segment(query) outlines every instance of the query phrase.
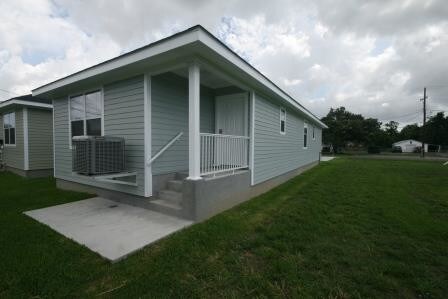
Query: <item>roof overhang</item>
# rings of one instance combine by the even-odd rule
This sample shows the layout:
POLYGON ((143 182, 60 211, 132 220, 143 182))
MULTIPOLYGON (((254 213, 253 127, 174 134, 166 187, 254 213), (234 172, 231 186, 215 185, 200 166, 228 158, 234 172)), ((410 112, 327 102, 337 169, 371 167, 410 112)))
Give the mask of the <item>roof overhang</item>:
POLYGON ((43 98, 54 98, 92 87, 99 82, 113 82, 134 75, 140 74, 169 65, 181 65, 198 57, 239 79, 246 85, 260 92, 274 96, 286 102, 299 111, 308 119, 324 129, 328 127, 297 101, 266 77, 201 26, 196 26, 136 50, 78 72, 40 87, 33 90, 31 95, 43 98))
POLYGON ((36 102, 13 99, 12 100, 4 101, 5 102, 0 102, 0 110, 11 109, 18 107, 30 107, 34 108, 52 110, 53 106, 50 104, 36 102))

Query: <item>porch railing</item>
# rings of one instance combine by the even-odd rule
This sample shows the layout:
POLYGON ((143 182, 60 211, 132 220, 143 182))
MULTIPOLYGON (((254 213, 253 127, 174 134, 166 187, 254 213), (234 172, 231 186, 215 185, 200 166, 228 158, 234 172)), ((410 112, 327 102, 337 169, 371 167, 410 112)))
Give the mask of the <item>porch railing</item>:
POLYGON ((225 172, 233 172, 239 169, 248 168, 249 137, 245 136, 226 135, 218 134, 200 133, 201 145, 201 162, 200 169, 201 175, 212 175, 225 172))

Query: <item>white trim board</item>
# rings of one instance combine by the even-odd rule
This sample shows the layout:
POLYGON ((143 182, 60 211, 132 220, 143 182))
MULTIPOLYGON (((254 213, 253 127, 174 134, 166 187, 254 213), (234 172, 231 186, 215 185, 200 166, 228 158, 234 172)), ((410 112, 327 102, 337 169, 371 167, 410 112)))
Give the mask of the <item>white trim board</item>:
POLYGON ((29 139, 28 120, 28 111, 27 107, 24 107, 22 112, 23 128, 23 134, 24 154, 24 170, 29 170, 29 139))
POLYGON ((251 133, 250 134, 250 157, 249 155, 250 161, 251 180, 251 184, 253 187, 254 183, 254 155, 255 145, 254 147, 255 139, 255 91, 251 91, 250 94, 251 113, 250 120, 251 125, 250 126, 251 133))
POLYGON ((147 73, 145 73, 144 78, 144 193, 146 198, 152 196, 152 168, 150 162, 152 154, 151 127, 151 76, 147 73))
MULTIPOLYGON (((54 128, 55 122, 55 112, 53 109, 52 116, 52 136, 53 154, 53 176, 56 177, 56 156, 55 139, 55 126, 54 128)), ((52 104, 54 104, 54 99, 52 99, 52 104)))

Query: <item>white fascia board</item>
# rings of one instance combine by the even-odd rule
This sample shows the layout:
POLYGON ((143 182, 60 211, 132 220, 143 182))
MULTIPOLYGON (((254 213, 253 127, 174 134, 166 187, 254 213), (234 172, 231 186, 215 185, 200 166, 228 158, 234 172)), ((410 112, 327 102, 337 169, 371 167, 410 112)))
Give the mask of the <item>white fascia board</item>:
POLYGON ((21 105, 31 107, 44 108, 49 109, 53 109, 53 105, 49 104, 34 102, 19 100, 12 100, 2 103, 0 103, 0 108, 2 108, 6 107, 10 105, 21 105))
POLYGON ((327 126, 290 96, 287 94, 246 62, 245 62, 237 55, 218 42, 207 33, 200 30, 199 35, 199 40, 204 44, 210 48, 231 63, 245 72, 258 81, 258 82, 267 87, 277 95, 286 101, 307 116, 312 120, 322 127, 327 129, 327 126))
POLYGON ((37 96, 61 87, 110 71, 132 64, 151 57, 197 41, 199 29, 197 29, 159 43, 136 52, 125 55, 116 59, 113 59, 74 74, 56 81, 35 89, 31 92, 33 96, 37 96))

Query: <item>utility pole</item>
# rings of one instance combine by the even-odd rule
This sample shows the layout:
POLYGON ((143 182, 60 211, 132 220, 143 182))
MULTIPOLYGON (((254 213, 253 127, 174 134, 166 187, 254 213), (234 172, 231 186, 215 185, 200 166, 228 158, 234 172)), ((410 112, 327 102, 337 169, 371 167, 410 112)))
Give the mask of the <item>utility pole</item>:
POLYGON ((420 100, 423 101, 423 119, 422 136, 422 144, 421 157, 424 158, 425 156, 425 133, 424 135, 426 120, 426 98, 427 100, 426 91, 426 87, 424 87, 424 95, 423 99, 420 100))

